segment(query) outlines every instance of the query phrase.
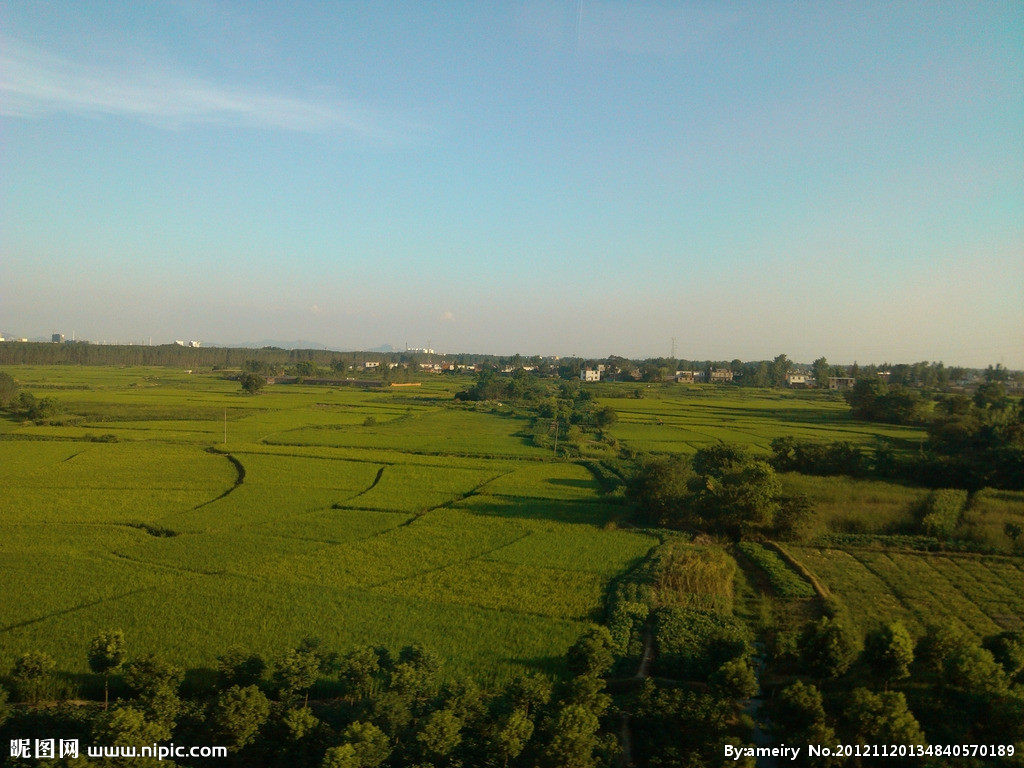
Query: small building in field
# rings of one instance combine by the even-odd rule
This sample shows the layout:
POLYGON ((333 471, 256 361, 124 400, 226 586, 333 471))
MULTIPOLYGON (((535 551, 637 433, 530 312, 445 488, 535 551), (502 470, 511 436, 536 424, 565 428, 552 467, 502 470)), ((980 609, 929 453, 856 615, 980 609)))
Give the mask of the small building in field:
POLYGON ((799 371, 791 371, 785 374, 786 385, 793 388, 803 388, 809 386, 813 378, 808 373, 799 371))
POLYGON ((712 369, 710 373, 710 381, 713 383, 731 383, 734 377, 733 372, 729 369, 712 369))
POLYGON ((853 377, 828 377, 828 390, 845 390, 852 389, 857 380, 853 377))
POLYGON ((600 382, 601 370, 597 369, 581 369, 580 374, 580 380, 586 382, 600 382))

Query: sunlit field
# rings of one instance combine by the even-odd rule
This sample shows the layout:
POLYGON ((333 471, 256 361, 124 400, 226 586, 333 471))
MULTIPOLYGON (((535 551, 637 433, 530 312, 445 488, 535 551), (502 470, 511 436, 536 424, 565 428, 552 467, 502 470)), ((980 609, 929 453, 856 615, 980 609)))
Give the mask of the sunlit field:
POLYGON ((657 539, 608 525, 622 515, 621 500, 607 498, 585 466, 552 457, 518 434, 526 422, 513 416, 444 408, 460 382, 427 379, 420 387, 389 390, 279 385, 252 397, 216 374, 188 374, 155 369, 43 368, 9 367, 23 389, 61 400, 65 413, 59 424, 39 426, 7 419, 0 426, 3 493, 0 497, 0 564, 6 577, 0 667, 27 650, 48 651, 65 671, 84 671, 87 641, 104 628, 124 628, 134 655, 152 651, 189 667, 209 666, 228 646, 241 645, 272 656, 310 635, 339 650, 363 643, 391 646, 424 643, 448 661, 451 672, 497 680, 528 669, 552 670, 589 621, 601 618, 608 581, 641 560, 657 539))

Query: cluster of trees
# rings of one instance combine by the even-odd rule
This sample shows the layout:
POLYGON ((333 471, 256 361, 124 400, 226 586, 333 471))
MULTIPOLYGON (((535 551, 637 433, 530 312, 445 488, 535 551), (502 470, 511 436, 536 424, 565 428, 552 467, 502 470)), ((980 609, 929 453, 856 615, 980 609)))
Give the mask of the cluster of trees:
POLYGON ((726 535, 738 539, 757 534, 772 534, 786 536, 810 514, 809 502, 803 496, 788 496, 782 493, 781 483, 773 467, 766 461, 752 456, 739 446, 715 445, 698 451, 692 458, 678 456, 646 459, 628 484, 628 492, 649 521, 663 527, 694 530, 726 535))
POLYGON ((595 401, 591 389, 580 385, 578 380, 571 379, 558 382, 546 381, 520 367, 509 376, 501 376, 493 369, 488 367, 479 372, 472 386, 455 394, 455 400, 472 402, 485 401, 497 401, 525 408, 535 414, 529 432, 534 444, 543 447, 555 447, 555 440, 561 447, 578 449, 588 430, 603 430, 617 421, 617 414, 612 406, 599 406, 595 401))
POLYGON ((979 386, 973 397, 957 394, 940 396, 933 405, 915 391, 890 387, 875 378, 859 380, 848 396, 853 414, 859 418, 906 423, 925 424, 928 437, 921 450, 912 454, 899 454, 886 444, 877 445, 871 453, 847 442, 820 443, 785 437, 772 440, 772 464, 777 470, 819 475, 871 476, 920 483, 933 487, 1024 489, 1024 403, 1008 397, 1001 382, 990 382, 979 386))
POLYGON ((865 376, 858 379, 853 387, 844 394, 854 417, 859 419, 898 424, 921 424, 926 422, 930 409, 930 404, 919 391, 907 388, 897 384, 889 385, 877 376, 865 376))
MULTIPOLYGON (((1017 744, 1018 757, 1000 764, 1018 765, 1024 734, 1024 633, 1004 632, 984 638, 982 642, 952 625, 931 626, 916 640, 900 621, 880 625, 868 632, 863 642, 839 611, 806 625, 797 643, 787 648, 776 647, 782 669, 788 668, 792 682, 781 687, 772 697, 765 712, 778 739, 790 744, 1017 744)), ((872 765, 872 758, 824 758, 812 762, 804 751, 798 765, 872 765)), ((993 761, 957 760, 957 764, 989 764, 993 761)))
POLYGON ((162 743, 229 745, 228 765, 274 765, 321 768, 482 766, 579 766, 608 765, 619 750, 618 740, 603 727, 612 699, 604 690, 603 676, 614 662, 608 630, 597 626, 583 634, 566 655, 567 678, 554 682, 540 675, 519 676, 495 692, 484 692, 471 678, 442 682, 440 658, 420 646, 407 646, 394 655, 384 648, 358 647, 343 655, 328 651, 317 641, 309 638, 271 662, 235 647, 219 658, 216 683, 182 696, 183 669, 152 656, 129 660, 123 632, 103 632, 91 641, 87 655, 91 670, 104 680, 103 704, 38 709, 52 689, 53 659, 35 651, 20 656, 8 678, 23 706, 12 708, 6 690, 0 687, 0 732, 15 739, 31 734, 60 733, 63 738, 80 738, 84 744, 137 746, 162 743), (310 702, 310 691, 319 688, 333 693, 310 702))
POLYGON ((56 398, 50 397, 38 398, 29 391, 19 391, 12 379, 9 385, 4 382, 2 377, 11 378, 5 374, 0 373, 0 410, 5 410, 19 418, 29 420, 39 424, 51 422, 62 417, 66 413, 63 403, 56 398))

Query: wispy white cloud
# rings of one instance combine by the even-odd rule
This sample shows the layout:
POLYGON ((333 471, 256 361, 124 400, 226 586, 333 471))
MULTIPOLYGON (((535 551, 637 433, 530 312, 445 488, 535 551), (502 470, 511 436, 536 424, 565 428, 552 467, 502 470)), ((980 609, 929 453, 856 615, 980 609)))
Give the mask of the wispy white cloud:
POLYGON ((244 87, 231 87, 164 68, 126 70, 75 61, 0 34, 0 115, 35 119, 55 114, 114 115, 172 128, 198 124, 255 127, 310 133, 338 131, 365 138, 394 140, 413 132, 413 127, 388 118, 371 109, 353 104, 278 95, 244 87))
POLYGON ((619 0, 581 0, 578 5, 577 32, 577 45, 580 50, 600 53, 613 51, 635 55, 647 55, 670 59, 694 54, 709 45, 715 37, 738 22, 742 15, 729 4, 701 6, 696 4, 669 4, 626 2, 619 0))
POLYGON ((518 20, 523 30, 554 48, 572 47, 577 54, 585 53, 596 54, 621 53, 672 60, 698 53, 711 44, 716 37, 740 22, 744 14, 741 6, 725 3, 702 5, 689 3, 679 4, 633 0, 575 0, 571 2, 553 3, 546 0, 526 0, 521 7, 518 20))

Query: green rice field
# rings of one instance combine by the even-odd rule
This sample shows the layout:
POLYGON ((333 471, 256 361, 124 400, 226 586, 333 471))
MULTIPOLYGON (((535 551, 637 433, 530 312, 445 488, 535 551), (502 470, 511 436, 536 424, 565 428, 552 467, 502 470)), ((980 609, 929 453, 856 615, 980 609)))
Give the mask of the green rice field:
MULTIPOLYGON (((448 662, 448 672, 497 681, 527 669, 557 670, 566 650, 592 621, 601 621, 610 583, 639 564, 661 539, 631 526, 621 492, 608 494, 585 464, 533 445, 528 420, 495 403, 454 406, 452 396, 472 379, 425 375, 417 386, 396 388, 272 385, 255 397, 218 372, 193 373, 157 368, 4 366, 25 391, 59 400, 65 412, 51 423, 38 425, 7 415, 0 419, 0 562, 4 594, 0 625, 0 671, 29 649, 50 652, 64 672, 84 672, 88 640, 102 630, 123 628, 133 656, 152 652, 191 668, 209 666, 232 644, 272 658, 309 635, 342 652, 356 644, 429 646, 448 662)), ((901 450, 917 450, 924 430, 853 421, 843 400, 827 394, 676 385, 656 387, 599 384, 593 390, 600 405, 611 405, 619 417, 607 435, 630 450, 688 454, 717 442, 737 443, 764 454, 775 437, 846 441, 869 447, 880 437, 901 450)), ((927 553, 842 545, 814 546, 786 546, 851 612, 865 631, 881 620, 901 618, 918 633, 931 620, 959 621, 977 635, 1024 627, 1024 561, 1017 557, 927 553)), ((913 510, 928 490, 885 482, 783 474, 786 493, 804 493, 814 501, 816 534, 832 532, 881 536, 913 526, 913 510)), ((1006 520, 1024 519, 1024 494, 986 490, 972 499, 961 527, 1000 547, 1006 520)))
POLYGON ((905 449, 916 448, 926 436, 923 429, 857 421, 849 415, 849 408, 841 397, 814 391, 763 390, 728 388, 712 385, 640 385, 641 399, 608 396, 615 392, 614 385, 603 385, 598 395, 601 405, 610 405, 617 411, 618 421, 609 431, 615 438, 635 449, 652 452, 691 453, 716 443, 742 444, 755 452, 769 453, 771 441, 777 437, 792 436, 800 440, 841 441, 871 446, 880 436, 905 449))
POLYGON ((453 382, 439 379, 397 390, 271 385, 258 397, 241 394, 237 383, 217 376, 152 369, 7 368, 24 390, 61 400, 66 412, 60 424, 36 425, 6 418, 0 422, 0 570, 4 575, 4 609, 0 623, 0 669, 28 650, 48 651, 64 671, 84 672, 88 639, 106 628, 124 628, 133 655, 152 652, 189 667, 209 666, 232 644, 272 656, 310 635, 339 650, 366 643, 395 647, 421 642, 449 661, 449 672, 499 680, 519 670, 557 668, 567 648, 591 621, 600 619, 609 581, 642 560, 658 539, 646 533, 614 529, 622 501, 609 499, 584 465, 553 458, 518 434, 526 422, 509 414, 450 409, 453 382))
POLYGON ((1024 630, 1024 559, 987 555, 909 552, 848 547, 841 549, 788 546, 789 551, 825 584, 827 588, 847 606, 862 629, 869 629, 882 622, 901 620, 915 633, 921 634, 929 624, 955 624, 980 637, 1006 630, 1024 630))

